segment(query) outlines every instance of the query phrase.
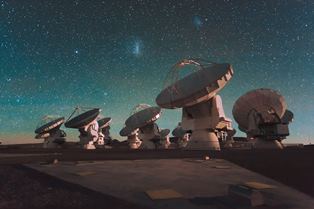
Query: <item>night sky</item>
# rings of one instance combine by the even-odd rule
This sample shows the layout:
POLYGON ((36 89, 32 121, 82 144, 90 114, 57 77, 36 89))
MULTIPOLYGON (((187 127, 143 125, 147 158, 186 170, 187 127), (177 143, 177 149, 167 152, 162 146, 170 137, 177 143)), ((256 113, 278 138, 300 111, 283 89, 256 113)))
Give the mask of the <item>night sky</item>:
MULTIPOLYGON (((231 112, 233 104, 237 98, 250 90, 263 87, 279 90, 286 99, 288 106, 295 114, 295 120, 290 126, 291 136, 285 142, 309 142, 312 137, 314 142, 314 1, 292 1, 285 0, 279 1, 198 1, 194 0, 160 1, 139 0, 135 1, 117 0, 112 1, 60 0, 19 0, 0 0, 0 139, 6 142, 32 138, 34 129, 42 116, 48 114, 69 117, 75 106, 98 107, 103 108, 103 115, 113 117, 112 135, 116 136, 133 107, 140 103, 155 105, 155 98, 162 89, 166 75, 172 65, 182 58, 197 57, 216 62, 227 62, 233 65, 235 76, 220 93, 227 116, 232 118, 231 112)), ((181 110, 166 110, 158 122, 160 127, 173 129, 181 117, 181 110)), ((70 138, 77 139, 78 131, 71 131, 70 138)))

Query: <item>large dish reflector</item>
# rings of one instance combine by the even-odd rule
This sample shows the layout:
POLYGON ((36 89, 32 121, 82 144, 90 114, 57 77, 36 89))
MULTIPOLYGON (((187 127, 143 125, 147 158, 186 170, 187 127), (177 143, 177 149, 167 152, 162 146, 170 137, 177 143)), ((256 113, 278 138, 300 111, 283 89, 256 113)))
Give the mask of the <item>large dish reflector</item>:
POLYGON ((97 108, 93 108, 95 109, 92 109, 76 116, 77 117, 69 118, 65 123, 65 127, 70 128, 75 128, 77 129, 83 127, 87 125, 97 118, 99 115, 101 111, 101 109, 97 108))
POLYGON ((232 111, 234 118, 239 125, 240 128, 244 131, 248 129, 249 122, 248 117, 251 111, 254 110, 264 118, 271 114, 276 114, 281 120, 287 108, 287 105, 283 96, 276 91, 271 89, 257 89, 248 92, 240 97, 235 103, 232 111))
POLYGON ((133 134, 135 134, 133 133, 137 130, 135 129, 133 129, 129 127, 126 126, 122 128, 119 133, 121 137, 122 136, 129 136, 133 134))
POLYGON ((231 65, 227 63, 222 64, 212 63, 205 65, 200 64, 193 60, 182 60, 174 66, 173 71, 186 65, 197 65, 198 70, 186 76, 170 85, 165 87, 156 98, 156 102, 160 107, 169 109, 180 108, 187 106, 191 106, 198 103, 211 99, 216 93, 222 89, 233 76, 233 70, 231 65))
POLYGON ((146 108, 141 110, 137 112, 136 112, 128 118, 125 122, 125 124, 126 126, 131 128, 132 129, 141 128, 156 121, 160 116, 161 112, 161 108, 159 107, 148 107, 146 108))
POLYGON ((111 117, 106 117, 104 118, 103 118, 99 120, 98 121, 99 128, 103 128, 109 126, 109 124, 110 124, 112 120, 111 117))
POLYGON ((55 119, 51 118, 48 116, 43 118, 44 124, 39 126, 35 131, 36 134, 39 134, 46 133, 54 129, 58 128, 63 124, 65 120, 64 117, 59 117, 55 119))

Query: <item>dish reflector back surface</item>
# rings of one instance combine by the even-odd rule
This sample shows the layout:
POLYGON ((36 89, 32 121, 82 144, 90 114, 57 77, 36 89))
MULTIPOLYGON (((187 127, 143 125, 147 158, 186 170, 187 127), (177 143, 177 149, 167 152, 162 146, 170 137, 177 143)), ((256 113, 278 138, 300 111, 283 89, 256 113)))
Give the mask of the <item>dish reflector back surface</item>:
POLYGON ((186 132, 181 126, 176 127, 172 132, 172 135, 176 137, 183 137, 186 132))
POLYGON ((41 122, 36 129, 35 132, 37 134, 45 133, 50 131, 61 126, 64 122, 65 121, 64 117, 46 116, 42 119, 42 121, 41 122))
POLYGON ((119 133, 121 137, 122 136, 129 136, 133 134, 133 131, 134 133, 136 129, 133 129, 129 127, 126 126, 122 128, 119 133))
POLYGON ((97 118, 101 111, 101 109, 97 108, 95 108, 78 115, 77 116, 72 118, 65 123, 65 127, 70 128, 79 128, 83 127, 87 125, 97 118))
POLYGON ((161 112, 161 108, 159 107, 148 107, 146 108, 141 110, 137 112, 136 112, 128 118, 125 122, 125 124, 126 126, 131 128, 132 129, 141 128, 156 121, 160 116, 161 112))
MULTIPOLYGON (((174 108, 180 108, 185 106, 189 106, 208 100, 214 96, 217 92, 225 86, 227 82, 231 79, 233 75, 233 71, 231 65, 227 63, 219 64, 214 63, 210 65, 202 67, 198 70, 181 79, 177 81, 160 92, 156 99, 156 102, 160 107, 165 108, 173 109, 174 108)), ((181 66, 178 64, 174 66, 181 66)))
POLYGON ((239 125, 242 129, 247 130, 248 128, 248 116, 252 110, 256 110, 261 115, 265 114, 269 114, 270 110, 277 114, 279 118, 282 118, 286 110, 287 106, 284 97, 274 90, 270 89, 257 89, 248 92, 240 97, 235 103, 232 111, 234 118, 239 125))
POLYGON ((112 121, 111 117, 107 117, 103 118, 99 120, 98 121, 99 128, 103 128, 109 126, 110 122, 112 121))
POLYGON ((168 134, 169 136, 170 130, 168 129, 162 129, 159 134, 161 138, 163 138, 167 136, 168 134))

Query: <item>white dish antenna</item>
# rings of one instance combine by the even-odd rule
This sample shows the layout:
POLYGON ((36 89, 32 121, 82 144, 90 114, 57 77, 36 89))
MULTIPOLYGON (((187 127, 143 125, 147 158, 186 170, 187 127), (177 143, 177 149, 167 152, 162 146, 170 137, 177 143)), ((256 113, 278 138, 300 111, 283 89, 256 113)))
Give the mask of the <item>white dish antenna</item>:
MULTIPOLYGON (((193 131, 187 149, 206 149, 219 150, 220 147, 216 132, 218 131, 217 126, 219 122, 223 121, 231 125, 231 121, 225 117, 220 96, 216 94, 229 82, 233 75, 233 70, 231 65, 227 63, 220 64, 206 61, 199 59, 183 59, 174 65, 170 71, 166 80, 166 85, 156 98, 156 102, 160 107, 169 109, 182 108, 182 129, 193 131), (180 78, 181 71, 187 68, 192 68, 192 72, 180 78)), ((182 136, 182 133, 177 133, 178 129, 173 134, 182 136)))
POLYGON ((96 119, 99 115, 101 111, 101 109, 99 108, 93 108, 86 111, 84 110, 87 108, 77 107, 67 120, 65 123, 65 127, 69 128, 73 128, 78 129, 87 125, 96 119), (74 116, 75 115, 77 116, 74 116))
POLYGON ((287 105, 283 96, 276 91, 271 89, 265 89, 261 88, 263 89, 258 89, 250 91, 240 97, 235 103, 232 111, 234 118, 239 125, 240 129, 245 132, 249 127, 249 122, 248 118, 251 112, 252 111, 256 111, 265 121, 267 123, 275 122, 275 120, 281 119, 284 115, 287 109, 287 105))
POLYGON ((121 137, 122 136, 127 136, 134 135, 138 129, 133 129, 129 127, 126 126, 122 128, 119 133, 121 137))
POLYGON ((160 92, 156 99, 156 103, 161 107, 171 109, 178 108, 195 105, 195 104, 206 101, 210 99, 226 85, 228 81, 232 78, 233 74, 233 70, 230 64, 225 63, 223 64, 212 63, 197 59, 184 59, 174 65, 165 81, 170 81, 170 84, 166 83, 165 89, 160 92), (194 72, 178 80, 179 76, 180 70, 187 66, 191 66, 191 64, 195 68, 194 72))
POLYGON ((101 129, 109 126, 112 120, 111 117, 106 117, 104 118, 103 118, 99 120, 98 121, 99 129, 101 129))
POLYGON ((125 122, 125 124, 126 126, 131 128, 132 129, 141 128, 150 124, 154 123, 160 116, 161 112, 161 108, 159 107, 152 107, 148 105, 144 104, 143 104, 136 106, 132 111, 131 115, 125 122))
POLYGON ((181 126, 177 126, 172 132, 172 134, 174 137, 178 137, 181 138, 185 135, 187 131, 182 128, 181 126))
POLYGON ((64 117, 48 115, 47 115, 42 118, 35 131, 36 134, 40 134, 49 132, 53 130, 54 129, 58 129, 63 124, 65 120, 64 117))
POLYGON ((169 135, 170 131, 169 129, 162 129, 159 133, 160 138, 162 139, 169 135))

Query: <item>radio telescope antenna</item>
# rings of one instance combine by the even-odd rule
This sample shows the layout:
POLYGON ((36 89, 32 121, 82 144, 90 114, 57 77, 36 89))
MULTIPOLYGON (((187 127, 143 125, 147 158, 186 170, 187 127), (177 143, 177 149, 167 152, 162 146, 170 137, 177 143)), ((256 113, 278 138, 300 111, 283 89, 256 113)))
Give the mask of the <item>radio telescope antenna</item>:
POLYGON ((240 130, 246 133, 248 138, 252 138, 256 140, 255 147, 258 148, 283 148, 281 141, 286 138, 289 134, 288 125, 292 121, 293 117, 293 113, 287 109, 287 105, 285 100, 283 96, 276 91, 271 89, 262 89, 264 88, 250 91, 240 97, 234 104, 232 112, 235 119, 239 126, 240 130))
POLYGON ((230 119, 226 118, 224 113, 221 98, 217 94, 229 81, 233 75, 233 70, 231 65, 227 63, 220 64, 199 59, 183 59, 175 64, 169 72, 163 89, 156 98, 156 102, 160 107, 169 109, 182 108, 182 129, 192 131, 191 138, 186 148, 189 149, 207 149, 220 150, 220 147, 216 132, 223 130, 232 129, 230 119), (179 79, 179 72, 186 67, 192 68, 191 73, 179 79))

